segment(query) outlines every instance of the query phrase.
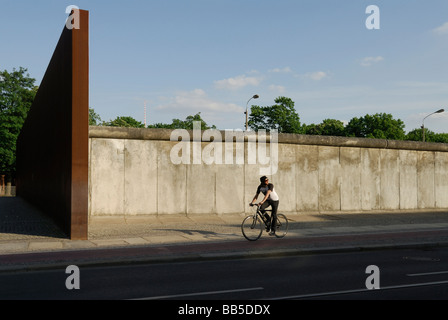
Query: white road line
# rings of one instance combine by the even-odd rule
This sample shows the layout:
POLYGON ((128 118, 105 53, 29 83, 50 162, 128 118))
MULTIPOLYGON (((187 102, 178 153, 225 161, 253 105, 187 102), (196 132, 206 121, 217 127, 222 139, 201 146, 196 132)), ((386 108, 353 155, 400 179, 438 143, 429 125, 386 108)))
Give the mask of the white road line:
POLYGON ((337 295, 356 293, 373 292, 379 292, 384 290, 399 289, 407 288, 420 287, 435 285, 448 284, 448 281, 438 281, 436 282, 420 283, 416 284, 400 285, 394 286, 382 287, 379 289, 372 290, 364 289, 360 289, 340 291, 326 292, 321 293, 309 294, 290 296, 280 297, 269 299, 272 300, 281 300, 296 299, 309 298, 326 296, 337 295))
POLYGON ((421 273, 412 274, 408 274, 406 275, 410 277, 419 276, 436 275, 441 274, 447 274, 448 272, 448 271, 441 271, 437 272, 421 273))
POLYGON ((170 295, 162 296, 150 297, 135 299, 133 300, 151 300, 164 299, 175 298, 186 297, 199 296, 206 295, 223 294, 227 293, 244 292, 249 291, 264 290, 264 288, 262 287, 256 287, 258 288, 253 288, 237 289, 229 290, 215 291, 203 292, 184 294, 170 295))

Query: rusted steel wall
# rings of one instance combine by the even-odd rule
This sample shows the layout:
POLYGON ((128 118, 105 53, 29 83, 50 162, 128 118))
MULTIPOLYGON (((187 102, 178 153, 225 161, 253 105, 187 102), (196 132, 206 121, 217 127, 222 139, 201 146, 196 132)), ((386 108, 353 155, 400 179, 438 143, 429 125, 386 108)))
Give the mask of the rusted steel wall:
POLYGON ((87 239, 88 215, 88 129, 89 75, 89 11, 79 10, 79 29, 72 29, 64 28, 40 86, 37 94, 17 142, 17 195, 34 204, 58 223, 71 239, 87 239))

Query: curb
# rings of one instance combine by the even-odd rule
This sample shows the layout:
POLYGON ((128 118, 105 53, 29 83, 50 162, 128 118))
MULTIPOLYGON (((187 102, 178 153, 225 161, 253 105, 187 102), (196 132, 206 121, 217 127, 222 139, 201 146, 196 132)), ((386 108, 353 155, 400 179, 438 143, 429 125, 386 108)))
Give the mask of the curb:
MULTIPOLYGON (((239 259, 250 259, 271 258, 283 256, 294 256, 318 254, 325 254, 374 251, 385 250, 412 249, 442 247, 448 247, 448 241, 442 241, 438 242, 417 242, 397 244, 365 245, 351 245, 335 247, 307 248, 290 248, 254 250, 250 251, 246 250, 230 252, 220 252, 198 253, 192 252, 172 255, 168 254, 156 256, 147 256, 139 257, 135 256, 123 257, 114 257, 102 259, 67 259, 62 261, 42 262, 31 261, 26 263, 6 265, 0 266, 0 273, 26 272, 47 270, 64 269, 71 265, 75 265, 79 267, 108 267, 145 264, 182 263, 205 261, 213 261, 239 259)), ((107 249, 87 249, 79 251, 71 251, 78 253, 84 252, 119 250, 124 248, 111 248, 107 249)), ((46 252, 56 254, 61 252, 46 252)), ((131 250, 134 248, 128 248, 125 250, 131 250)), ((155 249, 160 247, 151 247, 155 249)))

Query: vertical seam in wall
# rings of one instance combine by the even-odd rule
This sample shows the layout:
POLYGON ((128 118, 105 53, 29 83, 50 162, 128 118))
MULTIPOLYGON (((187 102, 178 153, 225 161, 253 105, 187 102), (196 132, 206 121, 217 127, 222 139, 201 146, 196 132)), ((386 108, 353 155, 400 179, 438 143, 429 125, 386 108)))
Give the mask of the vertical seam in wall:
POLYGON ((90 138, 88 138, 88 143, 89 148, 88 155, 88 221, 91 215, 91 161, 92 139, 90 138))
MULTIPOLYGON (((398 152, 397 160, 397 164, 398 176, 398 208, 400 211, 401 207, 401 170, 402 172, 401 163, 401 158, 400 151, 396 151, 398 152)), ((388 140, 385 141, 388 143, 388 140)))
POLYGON ((123 213, 122 213, 126 219, 126 216, 126 176, 126 139, 124 140, 123 149, 123 213))
POLYGON ((418 152, 416 152, 417 161, 416 168, 416 178, 417 198, 417 202, 416 206, 418 210, 419 208, 419 194, 420 196, 419 187, 419 156, 420 156, 418 152))
POLYGON ((362 191, 363 193, 362 186, 362 170, 363 166, 362 165, 363 161, 362 157, 363 157, 362 151, 363 150, 359 149, 359 156, 358 167, 359 173, 358 171, 359 177, 359 181, 358 198, 358 202, 357 206, 359 209, 357 210, 362 210, 363 205, 362 201, 363 197, 362 191))
POLYGON ((216 215, 217 213, 217 206, 216 202, 217 194, 217 173, 215 170, 214 175, 214 181, 215 179, 214 188, 214 205, 213 210, 216 215))
POLYGON ((317 171, 318 175, 317 180, 317 209, 319 213, 321 211, 320 202, 320 166, 320 149, 318 145, 317 147, 317 158, 318 166, 317 171))
POLYGON ((382 172, 383 174, 382 168, 382 164, 383 150, 381 149, 379 149, 378 165, 379 177, 379 209, 382 210, 383 208, 382 187, 382 172))
POLYGON ((295 203, 294 210, 297 214, 298 210, 297 196, 296 198, 296 196, 298 192, 297 179, 297 173, 298 171, 296 163, 297 159, 297 150, 298 149, 294 148, 294 164, 292 167, 292 169, 294 173, 293 178, 294 176, 294 195, 295 203))
POLYGON ((339 193, 339 210, 342 211, 342 179, 341 172, 342 174, 341 157, 341 147, 338 147, 339 157, 339 177, 338 181, 339 193))
POLYGON ((400 211, 402 208, 402 200, 401 193, 402 175, 402 163, 403 163, 401 158, 402 154, 399 149, 398 154, 398 188, 399 186, 398 195, 398 207, 400 211))
POLYGON ((248 152, 249 140, 247 140, 247 144, 244 138, 243 140, 244 157, 243 166, 243 214, 247 213, 246 212, 246 206, 245 204, 247 203, 246 192, 246 163, 248 160, 248 156, 249 158, 248 152))
POLYGON ((434 195, 433 193, 434 199, 433 204, 433 208, 437 208, 436 189, 436 152, 433 152, 433 163, 434 167, 433 174, 433 189, 434 195))
MULTIPOLYGON (((158 148, 154 148, 156 151, 156 193, 155 191, 156 197, 156 216, 160 215, 159 214, 159 200, 158 202, 159 196, 159 159, 158 148)), ((158 143, 154 143, 154 147, 156 147, 158 143)))

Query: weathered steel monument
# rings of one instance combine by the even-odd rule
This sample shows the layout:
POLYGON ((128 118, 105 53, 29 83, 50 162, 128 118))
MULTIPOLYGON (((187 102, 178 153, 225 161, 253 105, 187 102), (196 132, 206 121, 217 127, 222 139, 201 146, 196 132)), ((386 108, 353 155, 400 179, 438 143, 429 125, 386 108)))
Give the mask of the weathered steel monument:
POLYGON ((20 135, 17 144, 17 195, 32 203, 46 214, 50 215, 72 239, 87 239, 88 209, 88 118, 89 88, 89 15, 88 11, 74 9, 71 14, 77 19, 71 28, 66 25, 63 30, 20 135))

